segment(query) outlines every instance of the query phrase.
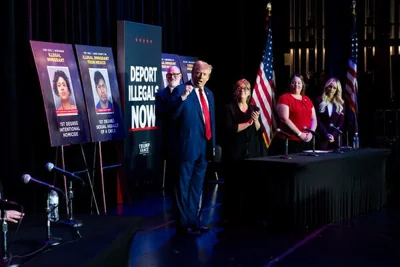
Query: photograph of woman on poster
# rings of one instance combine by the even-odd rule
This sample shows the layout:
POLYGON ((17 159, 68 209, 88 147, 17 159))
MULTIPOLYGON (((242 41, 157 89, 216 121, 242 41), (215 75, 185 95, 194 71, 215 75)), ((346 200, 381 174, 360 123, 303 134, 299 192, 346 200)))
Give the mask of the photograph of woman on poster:
POLYGON ((60 101, 60 105, 56 106, 57 111, 62 111, 60 112, 67 113, 69 112, 62 112, 64 111, 72 111, 73 113, 77 113, 77 108, 75 104, 73 103, 76 101, 72 101, 71 98, 74 100, 73 97, 70 85, 69 79, 64 71, 60 70, 56 70, 54 73, 53 84, 53 90, 55 95, 59 97, 60 101))

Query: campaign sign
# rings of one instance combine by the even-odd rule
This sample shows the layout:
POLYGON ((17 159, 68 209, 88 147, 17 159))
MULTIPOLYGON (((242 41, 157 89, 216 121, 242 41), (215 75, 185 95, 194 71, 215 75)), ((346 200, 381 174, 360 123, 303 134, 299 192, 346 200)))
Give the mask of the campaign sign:
POLYGON ((125 135, 120 96, 117 77, 114 62, 112 51, 111 47, 106 47, 79 45, 75 45, 84 92, 89 120, 92 139, 95 142, 123 139, 125 135))
POLYGON ((124 152, 126 176, 129 179, 134 179, 133 185, 147 185, 160 183, 162 175, 161 145, 159 139, 159 131, 156 131, 155 98, 156 92, 162 87, 161 52, 161 41, 162 31, 161 27, 144 24, 125 21, 118 21, 117 27, 118 35, 118 77, 124 92, 124 101, 123 99, 125 125, 127 130, 127 134, 124 143, 124 152))
POLYGON ((30 42, 34 57, 43 97, 48 126, 51 146, 58 146, 90 142, 89 126, 85 102, 72 44, 67 44, 33 41, 30 42))
POLYGON ((182 72, 182 76, 183 82, 187 82, 187 81, 191 80, 192 70, 194 63, 198 60, 197 57, 184 56, 180 56, 180 64, 182 72))
MULTIPOLYGON (((167 72, 169 68, 173 66, 177 66, 180 70, 181 69, 180 65, 179 56, 174 54, 170 54, 164 53, 162 54, 161 63, 162 72, 163 84, 163 88, 167 87, 168 83, 166 77, 167 72)), ((183 82, 181 79, 181 83, 183 82)))

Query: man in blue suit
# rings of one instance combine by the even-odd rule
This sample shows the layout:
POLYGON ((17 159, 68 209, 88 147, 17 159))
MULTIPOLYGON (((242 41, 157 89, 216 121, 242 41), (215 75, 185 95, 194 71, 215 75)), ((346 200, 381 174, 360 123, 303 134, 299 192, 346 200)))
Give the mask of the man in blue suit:
POLYGON ((199 208, 201 194, 208 161, 215 154, 215 116, 214 95, 205 85, 209 79, 213 67, 204 61, 196 61, 192 69, 192 79, 186 83, 175 88, 172 94, 171 107, 176 129, 177 136, 175 144, 177 153, 177 158, 179 165, 179 179, 176 184, 175 194, 177 206, 179 210, 179 216, 177 219, 177 231, 189 234, 198 235, 202 232, 208 231, 208 227, 201 226, 199 215, 200 215, 199 208))

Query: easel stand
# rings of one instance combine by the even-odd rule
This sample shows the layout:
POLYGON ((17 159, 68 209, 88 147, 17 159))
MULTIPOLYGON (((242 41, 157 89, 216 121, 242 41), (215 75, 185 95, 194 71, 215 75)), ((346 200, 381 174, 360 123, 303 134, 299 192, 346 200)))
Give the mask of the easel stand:
POLYGON ((92 203, 94 202, 96 210, 97 215, 99 215, 100 214, 99 209, 95 195, 93 184, 94 174, 91 179, 89 172, 87 168, 87 163, 85 155, 83 149, 82 145, 80 145, 81 151, 86 169, 80 172, 76 172, 75 174, 81 173, 82 172, 86 172, 90 187, 92 195, 91 198, 91 213, 93 209, 93 207, 92 203))
MULTIPOLYGON (((102 149, 101 142, 98 142, 99 152, 99 164, 101 180, 102 197, 104 210, 104 214, 107 215, 106 197, 105 193, 104 174, 104 170, 108 169, 117 168, 122 166, 122 164, 118 164, 106 166, 103 166, 102 149)), ((95 177, 96 157, 96 143, 95 145, 93 161, 93 178, 95 177)), ((93 200, 95 201, 94 195, 94 193, 92 199, 93 200)), ((95 202, 96 206, 98 205, 95 202)), ((93 201, 90 202, 93 203, 93 201)))
MULTIPOLYGON (((74 194, 73 190, 72 181, 69 181, 69 185, 67 189, 67 178, 65 175, 63 176, 65 196, 67 196, 65 199, 66 203, 68 219, 66 220, 61 220, 57 223, 63 224, 76 228, 80 227, 83 223, 80 221, 75 220, 73 214, 73 200, 74 194)), ((92 182, 87 166, 86 158, 84 153, 82 145, 80 143, 80 148, 83 160, 84 165, 86 169, 85 170, 76 172, 77 173, 81 173, 86 172, 87 174, 88 179, 92 195, 92 197, 94 200, 96 207, 98 215, 100 213, 99 212, 96 199, 94 193, 92 182)), ((64 146, 61 146, 61 159, 62 167, 65 171, 65 165, 64 146)), ((56 152, 56 158, 55 162, 57 163, 58 150, 58 146, 56 152)), ((77 230, 78 235, 80 235, 79 231, 77 230)))
POLYGON ((289 140, 287 136, 285 139, 285 154, 280 157, 282 159, 292 159, 288 154, 288 152, 289 140))

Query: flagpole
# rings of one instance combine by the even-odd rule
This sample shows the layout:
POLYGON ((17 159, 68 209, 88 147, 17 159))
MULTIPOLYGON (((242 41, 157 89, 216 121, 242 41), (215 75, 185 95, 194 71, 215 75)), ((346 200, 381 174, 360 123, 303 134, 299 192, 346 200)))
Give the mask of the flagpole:
MULTIPOLYGON (((358 93, 356 89, 355 89, 356 101, 356 108, 355 113, 356 111, 355 118, 356 129, 357 133, 359 131, 358 124, 358 93)), ((356 0, 353 0, 352 3, 352 14, 354 17, 354 22, 356 19, 356 0)), ((354 23, 353 27, 353 32, 357 32, 356 25, 356 23, 354 23)))
POLYGON ((275 132, 274 103, 274 97, 275 87, 273 73, 273 63, 272 40, 271 17, 272 5, 270 0, 266 6, 265 19, 266 23, 265 28, 267 36, 265 47, 256 77, 256 78, 251 99, 252 104, 256 105, 260 110, 260 118, 264 129, 262 136, 265 147, 268 149, 275 132))

